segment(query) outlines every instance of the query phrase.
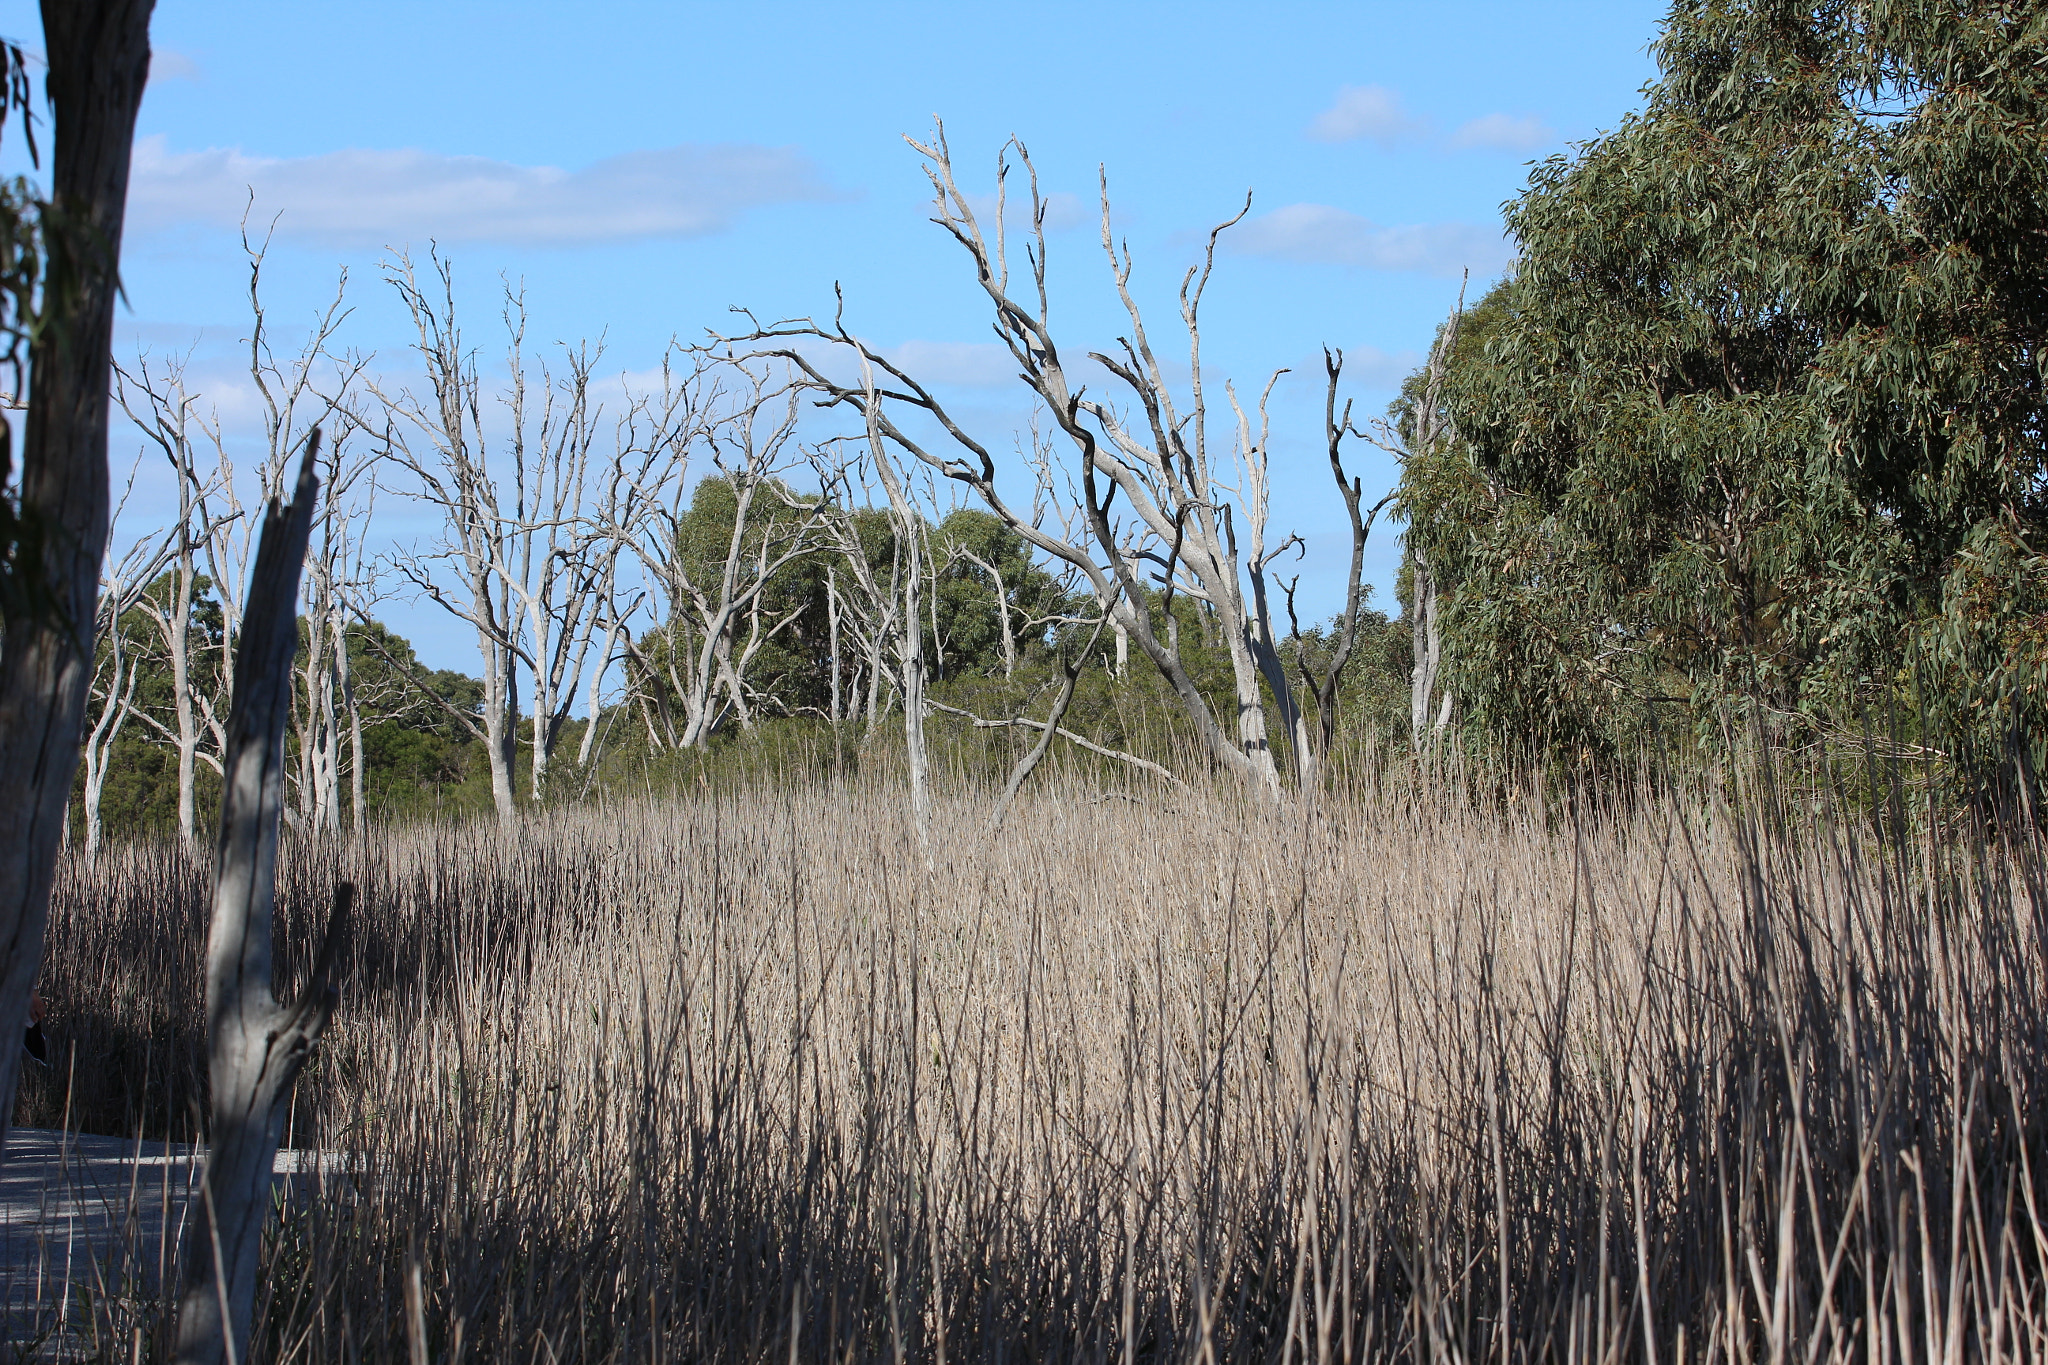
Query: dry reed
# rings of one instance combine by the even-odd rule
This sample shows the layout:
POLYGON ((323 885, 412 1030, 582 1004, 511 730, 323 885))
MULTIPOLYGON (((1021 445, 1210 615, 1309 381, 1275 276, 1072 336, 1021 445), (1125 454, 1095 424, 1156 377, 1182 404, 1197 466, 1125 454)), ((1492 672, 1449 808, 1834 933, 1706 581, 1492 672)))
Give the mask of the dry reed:
MULTIPOLYGON (((2040 848, 1874 821, 1820 799, 1664 795, 1557 807, 1375 791, 1310 812, 1252 808, 1222 797, 1100 798, 1068 779, 1023 799, 992 846, 980 795, 939 801, 929 870, 895 789, 802 780, 661 802, 540 812, 513 838, 484 825, 418 824, 350 846, 297 846, 284 868, 282 959, 303 968, 307 934, 338 876, 359 881, 362 915, 343 1012, 293 1111, 294 1141, 345 1154, 315 1190, 286 1200, 271 1248, 255 1361, 656 1360, 1653 1362, 1983 1361, 2048 1357, 2048 1228, 2043 1227, 2044 897, 2040 848)), ((116 1049, 93 1113, 176 1132, 196 1083, 200 879, 176 853, 139 846, 66 871, 53 931, 49 994, 82 1045, 116 1049)), ((119 1296, 92 1305, 87 1340, 124 1359, 165 1339, 160 1307, 119 1296)))

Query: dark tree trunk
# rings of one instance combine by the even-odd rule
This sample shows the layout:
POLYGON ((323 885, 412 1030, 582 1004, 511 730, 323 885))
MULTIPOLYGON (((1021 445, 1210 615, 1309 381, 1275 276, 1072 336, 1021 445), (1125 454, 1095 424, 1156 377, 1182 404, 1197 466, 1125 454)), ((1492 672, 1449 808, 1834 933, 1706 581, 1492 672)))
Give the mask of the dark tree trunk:
POLYGON ((0 649, 0 841, 0 1126, 11 1121, 22 1051, 18 1044, 42 950, 52 878, 78 759, 84 705, 92 671, 95 598, 107 530, 109 486, 107 455, 111 336, 132 138, 149 66, 148 25, 154 0, 42 0, 55 138, 43 327, 31 352, 32 373, 20 481, 20 527, 14 571, 27 592, 11 594, 0 649))

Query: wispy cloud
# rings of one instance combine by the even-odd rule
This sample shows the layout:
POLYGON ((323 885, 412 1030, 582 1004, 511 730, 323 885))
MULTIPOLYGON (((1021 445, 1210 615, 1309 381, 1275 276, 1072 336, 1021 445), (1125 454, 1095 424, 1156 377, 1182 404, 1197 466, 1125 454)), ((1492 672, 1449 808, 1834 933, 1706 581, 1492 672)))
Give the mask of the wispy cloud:
POLYGON ((1372 141, 1387 151, 1405 147, 1433 146, 1455 150, 1493 150, 1530 151, 1556 141, 1556 132, 1534 115, 1518 116, 1495 112, 1465 122, 1446 138, 1439 135, 1436 125, 1427 117, 1409 114, 1398 92, 1383 86, 1342 86, 1331 106, 1317 115, 1306 130, 1309 137, 1326 142, 1372 141))
POLYGON ((1427 121, 1410 116, 1403 108, 1400 95, 1391 88, 1376 86, 1343 86, 1331 107, 1318 114, 1309 127, 1309 135, 1318 140, 1332 142, 1372 140, 1385 149, 1426 140, 1431 130, 1427 121))
POLYGON ((1557 138, 1555 131, 1535 116, 1512 116, 1501 113, 1494 113, 1466 122, 1454 133, 1450 141, 1451 146, 1461 149, 1532 151, 1555 142, 1557 138))
POLYGON ((997 388, 1014 382, 1020 368, 1006 347, 997 343, 949 342, 910 340, 883 351, 889 360, 923 383, 976 388, 997 388))
MULTIPOLYGON (((1401 383, 1427 360, 1420 351, 1409 349, 1391 352, 1366 343, 1345 349, 1344 354, 1343 381, 1347 386, 1354 385, 1370 390, 1398 389, 1401 383)), ((1317 353, 1299 362, 1295 371, 1319 389, 1327 382, 1322 354, 1317 353)))
POLYGON ((198 63, 190 56, 171 49, 157 48, 151 54, 148 84, 154 86, 161 82, 175 80, 200 81, 204 74, 198 63))
POLYGON ((1385 227, 1355 213, 1325 205, 1302 203, 1289 205, 1249 221, 1227 239, 1238 253, 1316 264, 1335 264, 1359 268, 1453 276, 1468 268, 1482 277, 1505 267, 1513 252, 1499 228, 1454 222, 1385 227))
MULTIPOLYGON (((1064 231, 1091 221, 1092 213, 1078 196, 1066 191, 1049 192, 1042 199, 1046 231, 1064 231)), ((1008 232, 1028 231, 1030 227, 1031 205, 1028 192, 1020 193, 1013 188, 1004 198, 1005 225, 1008 232)), ((985 231, 992 234, 997 201, 994 194, 970 194, 965 197, 985 231)))
POLYGON ((742 144, 687 145, 625 153, 574 171, 412 149, 353 149, 300 158, 266 158, 227 148, 175 153, 160 134, 137 142, 130 185, 129 222, 144 229, 189 222, 237 224, 253 191, 256 219, 265 223, 277 215, 279 233, 346 245, 379 246, 432 238, 548 246, 565 246, 706 235, 726 229, 745 211, 770 204, 843 198, 797 150, 742 144))

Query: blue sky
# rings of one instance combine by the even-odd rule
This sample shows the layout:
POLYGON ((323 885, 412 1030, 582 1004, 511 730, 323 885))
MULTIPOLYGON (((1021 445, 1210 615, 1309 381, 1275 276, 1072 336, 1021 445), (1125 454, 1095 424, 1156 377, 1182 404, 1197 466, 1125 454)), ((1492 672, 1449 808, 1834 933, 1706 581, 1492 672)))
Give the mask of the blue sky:
MULTIPOLYGON (((229 425, 237 420, 234 343, 246 334, 246 272, 235 225, 252 187, 259 219, 279 215, 265 285, 274 327, 303 324, 348 268, 353 312, 341 338, 400 379, 412 369, 397 301, 376 277, 386 248, 439 243, 455 260, 472 338, 489 351, 499 274, 525 282, 537 340, 605 337, 610 370, 647 370, 672 335, 693 340, 743 304, 765 317, 830 312, 834 281, 844 286, 852 328, 919 361, 999 447, 1026 411, 1019 387, 991 352, 987 313, 958 249, 926 221, 927 184, 902 135, 926 135, 940 114, 968 187, 989 189, 996 150, 1013 133, 1027 142, 1055 202, 1051 243, 1055 320, 1069 350, 1098 347, 1122 331, 1094 227, 1097 165, 1107 167, 1117 226, 1137 256, 1136 288, 1164 331, 1175 283, 1208 229, 1254 192, 1251 217, 1229 237, 1205 310, 1204 355, 1213 372, 1257 387, 1274 368, 1296 367, 1275 402, 1275 527, 1308 536, 1303 599, 1317 616, 1336 609, 1344 524, 1319 453, 1321 345, 1347 349, 1361 409, 1377 414, 1453 303, 1466 265, 1478 291, 1508 260, 1498 210, 1524 183, 1527 163, 1611 127, 1638 102, 1662 5, 1645 0, 1592 3, 1268 4, 1039 3, 1019 6, 630 3, 163 3, 153 25, 156 67, 142 113, 123 266, 129 302, 118 349, 191 350, 194 374, 213 377, 229 425)), ((397 600, 384 613, 437 665, 472 668, 473 637, 397 600)), ((35 5, 0 0, 0 33, 39 46, 35 5)), ((1397 540, 1382 531, 1371 565, 1389 607, 1397 540)), ((1390 461, 1356 455, 1369 490, 1392 484, 1390 461)), ((125 530, 140 530, 151 513, 146 477, 125 530)), ((137 441, 116 425, 115 462, 125 468, 137 441)), ((388 535, 421 534, 394 514, 388 535)))

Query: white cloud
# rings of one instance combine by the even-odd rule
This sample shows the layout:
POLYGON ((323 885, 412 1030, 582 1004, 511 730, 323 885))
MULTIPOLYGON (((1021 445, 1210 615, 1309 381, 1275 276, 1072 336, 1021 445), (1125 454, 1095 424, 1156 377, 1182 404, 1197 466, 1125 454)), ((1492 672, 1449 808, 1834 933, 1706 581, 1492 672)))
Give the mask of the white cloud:
POLYGON ((278 232, 348 245, 381 246, 433 238, 556 246, 696 236, 724 230, 745 210, 771 203, 838 199, 810 161, 794 149, 739 144, 687 145, 625 153, 574 171, 418 150, 353 149, 293 159, 258 157, 233 148, 174 153, 160 134, 136 143, 128 204, 130 222, 145 229, 190 221, 238 224, 253 189, 257 222, 279 215, 278 232))
POLYGON ((1461 126, 1451 138, 1451 146, 1458 148, 1521 151, 1535 150, 1555 141, 1557 133, 1535 116, 1516 117, 1501 113, 1493 113, 1469 121, 1461 126))
POLYGON ((197 62, 189 56, 174 50, 158 48, 152 51, 151 55, 148 84, 152 86, 164 81, 178 80, 197 81, 203 79, 203 71, 197 62))
POLYGON ((1015 381, 1020 368, 1005 346, 998 343, 940 342, 920 340, 910 340, 883 351, 885 357, 921 383, 978 388, 998 388, 1015 381))
POLYGON ((1418 272, 1454 277, 1467 268, 1484 278, 1505 266, 1512 256, 1510 245, 1498 228, 1456 222, 1383 227, 1359 215, 1330 206, 1304 203, 1289 205, 1251 220, 1226 239, 1238 253, 1316 264, 1336 264, 1368 269, 1418 272))
POLYGON ((1381 86, 1346 86, 1340 89, 1333 104, 1310 123, 1308 136, 1325 142, 1373 141, 1386 150, 1430 143, 1456 150, 1534 150, 1555 141, 1557 133, 1534 115, 1516 116, 1495 112, 1467 121, 1446 139, 1439 137, 1428 119, 1408 114, 1397 91, 1381 86))
MULTIPOLYGON (((1344 349, 1342 380, 1347 389, 1353 385, 1369 390, 1396 390, 1404 380, 1424 363, 1426 358, 1421 352, 1406 349, 1392 353, 1367 343, 1344 349)), ((1296 364, 1295 373, 1319 390, 1327 383, 1322 353, 1318 352, 1296 364)))
POLYGON ((1330 142, 1372 140, 1387 149, 1425 139, 1430 131, 1427 121, 1413 118, 1404 110, 1398 93, 1383 86, 1344 86, 1338 93, 1335 102, 1311 122, 1308 132, 1313 139, 1330 142))

